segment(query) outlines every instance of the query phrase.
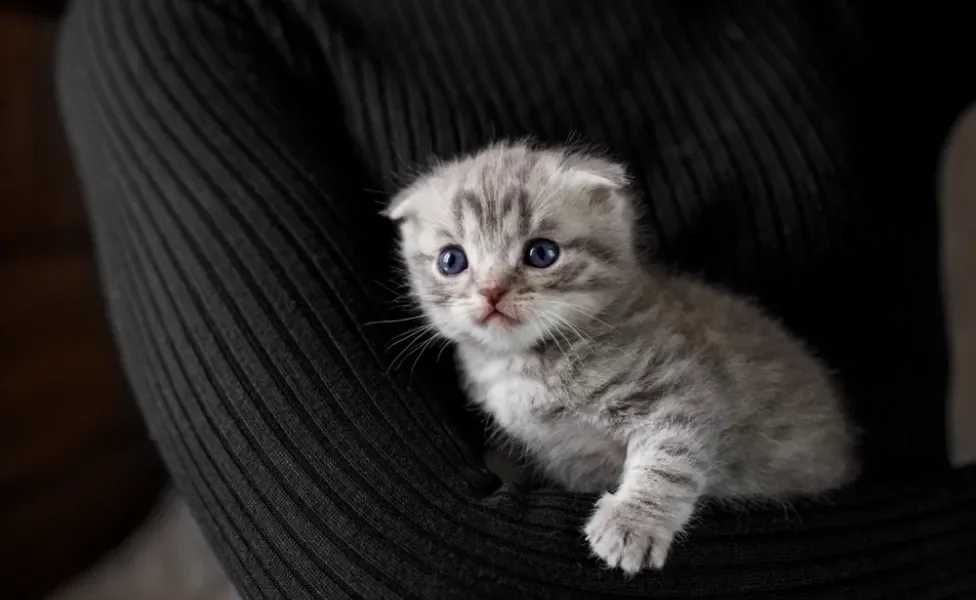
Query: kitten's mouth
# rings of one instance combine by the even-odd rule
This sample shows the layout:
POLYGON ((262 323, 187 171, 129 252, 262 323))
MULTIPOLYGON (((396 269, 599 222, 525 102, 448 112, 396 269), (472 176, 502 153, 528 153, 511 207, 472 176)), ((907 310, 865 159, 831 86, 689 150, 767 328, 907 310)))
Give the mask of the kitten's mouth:
POLYGON ((497 309, 488 309, 480 320, 480 324, 485 325, 497 324, 498 325, 509 326, 517 324, 517 320, 510 316, 500 311, 497 309))

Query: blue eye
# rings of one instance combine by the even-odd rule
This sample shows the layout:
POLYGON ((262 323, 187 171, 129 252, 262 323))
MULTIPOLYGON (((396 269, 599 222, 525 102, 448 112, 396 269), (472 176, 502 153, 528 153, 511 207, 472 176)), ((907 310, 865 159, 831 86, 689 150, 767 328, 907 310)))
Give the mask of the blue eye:
POLYGON ((526 245, 525 254, 523 260, 526 265, 536 268, 547 268, 554 264, 558 259, 560 252, 559 246, 554 242, 550 240, 541 238, 532 240, 526 245))
POLYGON ((467 258, 464 252, 460 247, 454 246, 449 246, 442 251, 438 258, 437 264, 440 271, 447 276, 456 275, 464 271, 468 265, 467 258))

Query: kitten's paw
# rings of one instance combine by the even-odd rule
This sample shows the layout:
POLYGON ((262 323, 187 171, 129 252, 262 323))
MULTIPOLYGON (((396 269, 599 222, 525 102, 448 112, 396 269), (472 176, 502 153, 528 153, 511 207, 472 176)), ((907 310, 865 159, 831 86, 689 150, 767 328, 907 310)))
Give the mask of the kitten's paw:
POLYGON ((626 574, 634 574, 646 567, 661 569, 665 563, 675 532, 653 517, 648 516, 647 512, 608 493, 597 502, 596 510, 585 528, 585 534, 593 552, 610 567, 622 569, 626 574))

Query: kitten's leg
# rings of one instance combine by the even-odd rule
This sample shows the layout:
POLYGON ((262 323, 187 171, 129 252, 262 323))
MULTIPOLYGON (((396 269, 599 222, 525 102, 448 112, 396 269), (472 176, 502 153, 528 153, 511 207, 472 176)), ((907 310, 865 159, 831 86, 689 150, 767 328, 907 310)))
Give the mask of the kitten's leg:
POLYGON ((710 453, 705 439, 686 419, 677 415, 672 419, 659 417, 636 432, 629 440, 627 457, 619 488, 611 493, 607 493, 597 502, 595 512, 584 529, 593 552, 611 566, 632 574, 645 567, 662 568, 674 537, 681 531, 691 518, 698 500, 705 489, 710 453))

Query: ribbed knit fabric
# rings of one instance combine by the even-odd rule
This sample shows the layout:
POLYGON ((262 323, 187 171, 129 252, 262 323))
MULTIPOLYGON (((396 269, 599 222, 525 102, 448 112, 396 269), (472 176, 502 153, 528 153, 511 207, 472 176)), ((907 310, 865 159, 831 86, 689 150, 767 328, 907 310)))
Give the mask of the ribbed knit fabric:
POLYGON ((60 98, 86 194, 117 339, 133 388, 170 468, 245 597, 251 598, 964 598, 976 595, 976 474, 946 467, 944 434, 946 363, 939 294, 934 167, 938 146, 954 116, 974 97, 968 78, 950 76, 956 21, 917 8, 856 8, 841 2, 719 2, 570 0, 251 0, 82 0, 67 18, 61 49, 60 98), (480 461, 479 432, 462 406, 449 361, 435 362, 436 351, 389 374, 397 325, 368 325, 394 316, 391 227, 376 215, 389 193, 427 159, 477 148, 493 138, 530 134, 548 143, 578 140, 601 145, 629 163, 646 200, 644 224, 658 259, 755 296, 816 348, 844 382, 864 434, 865 480, 824 504, 734 513, 710 508, 661 573, 627 579, 590 559, 579 530, 594 500, 550 490, 526 492, 499 486, 480 461))

